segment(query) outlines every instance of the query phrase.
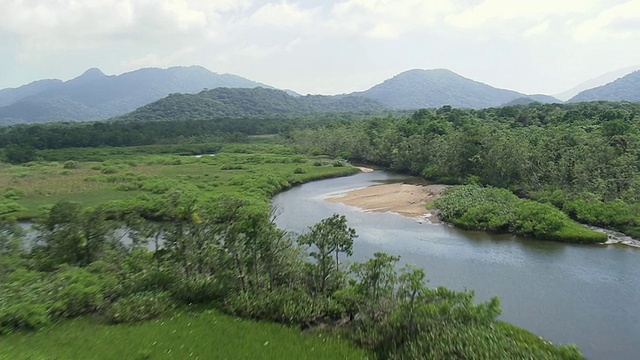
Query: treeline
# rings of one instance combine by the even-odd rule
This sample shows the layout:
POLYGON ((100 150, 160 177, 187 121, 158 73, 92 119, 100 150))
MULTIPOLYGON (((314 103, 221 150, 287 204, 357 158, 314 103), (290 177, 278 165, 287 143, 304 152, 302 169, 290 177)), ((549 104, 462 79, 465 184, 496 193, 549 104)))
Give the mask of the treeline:
MULTIPOLYGON (((136 121, 121 121, 86 123, 61 123, 26 125, 18 125, 7 127, 0 127, 0 147, 7 149, 11 152, 28 153, 33 150, 73 148, 80 147, 102 147, 106 146, 117 147, 146 145, 167 143, 192 142, 228 141, 240 142, 246 140, 246 136, 284 133, 297 128, 303 128, 333 121, 352 121, 365 118, 363 114, 342 113, 338 114, 321 114, 305 116, 261 116, 231 117, 140 122, 136 121)), ((26 162, 18 155, 15 160, 10 157, 10 162, 26 162)))
POLYGON ((640 104, 624 102, 592 102, 572 104, 536 104, 478 110, 454 109, 448 106, 435 110, 419 110, 409 117, 379 118, 360 122, 335 124, 292 131, 291 136, 295 143, 311 151, 387 166, 392 169, 424 176, 428 180, 453 184, 474 183, 510 189, 517 195, 552 204, 579 221, 616 229, 640 238, 640 104))

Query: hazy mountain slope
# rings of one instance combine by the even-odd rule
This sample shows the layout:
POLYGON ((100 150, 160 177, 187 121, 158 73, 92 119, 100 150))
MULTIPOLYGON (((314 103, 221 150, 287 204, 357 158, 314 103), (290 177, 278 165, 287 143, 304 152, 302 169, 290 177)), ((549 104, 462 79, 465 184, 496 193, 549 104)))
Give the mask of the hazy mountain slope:
POLYGON ((568 90, 558 94, 552 95, 555 97, 564 101, 567 101, 575 96, 579 93, 586 90, 605 85, 616 80, 617 79, 629 74, 632 72, 640 69, 640 65, 635 65, 637 66, 628 67, 609 72, 595 78, 586 81, 568 90))
POLYGON ((254 115, 291 114, 305 114, 317 112, 330 112, 351 111, 356 112, 371 111, 375 112, 385 110, 386 106, 375 100, 354 96, 343 96, 339 97, 327 96, 302 96, 294 97, 281 90, 258 88, 249 89, 243 88, 217 88, 194 94, 172 94, 162 99, 144 106, 130 113, 116 118, 123 120, 136 120, 140 121, 178 119, 202 119, 218 117, 230 117, 254 115))
POLYGON ((569 102, 576 102, 600 100, 619 101, 640 101, 640 70, 638 70, 629 74, 610 83, 602 86, 587 90, 581 92, 569 100, 569 102))
POLYGON ((15 88, 9 88, 0 90, 0 107, 9 105, 26 97, 31 96, 44 91, 53 89, 58 87, 64 83, 60 80, 40 80, 15 88))
POLYGON ((7 89, 5 98, 14 100, 0 108, 0 123, 67 121, 81 121, 101 119, 123 114, 173 93, 195 93, 207 88, 226 87, 244 87, 248 88, 265 85, 237 76, 228 74, 217 74, 197 65, 189 67, 175 67, 167 69, 150 68, 137 70, 117 76, 107 76, 98 69, 90 69, 77 78, 53 86, 45 87, 39 91, 31 86, 28 91, 22 90, 22 97, 16 91, 20 89, 7 89))
POLYGON ((513 91, 495 88, 485 84, 463 77, 446 69, 426 70, 415 69, 404 72, 373 87, 363 92, 353 93, 377 100, 391 107, 401 109, 436 108, 446 105, 463 108, 481 108, 499 106, 517 98, 526 97, 526 95, 513 91))

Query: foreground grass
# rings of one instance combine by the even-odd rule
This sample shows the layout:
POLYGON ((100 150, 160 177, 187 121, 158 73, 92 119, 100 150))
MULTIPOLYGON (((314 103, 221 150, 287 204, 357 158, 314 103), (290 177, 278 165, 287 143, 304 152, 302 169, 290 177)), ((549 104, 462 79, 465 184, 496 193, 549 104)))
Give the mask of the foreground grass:
POLYGON ((363 350, 355 348, 346 341, 332 337, 301 333, 299 330, 272 323, 243 320, 208 310, 201 313, 182 312, 170 318, 129 325, 99 325, 92 319, 84 318, 62 322, 44 330, 31 333, 16 333, 0 338, 0 359, 163 359, 167 358, 184 359, 367 359, 367 355, 363 350))

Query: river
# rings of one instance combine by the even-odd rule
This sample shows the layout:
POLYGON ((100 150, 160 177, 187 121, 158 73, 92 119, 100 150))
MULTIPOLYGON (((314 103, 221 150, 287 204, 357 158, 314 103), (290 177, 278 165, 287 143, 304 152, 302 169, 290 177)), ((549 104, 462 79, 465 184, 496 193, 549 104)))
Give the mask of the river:
POLYGON ((355 240, 353 261, 364 261, 378 251, 401 256, 401 263, 413 263, 425 269, 430 286, 444 286, 458 290, 475 290, 477 300, 484 301, 497 294, 503 305, 501 319, 525 328, 555 343, 577 344, 584 355, 591 359, 639 359, 640 352, 640 249, 620 245, 606 246, 590 246, 558 243, 454 229, 448 226, 427 224, 392 213, 365 212, 354 207, 322 201, 329 195, 369 186, 381 181, 395 180, 400 181, 406 177, 378 171, 341 178, 324 180, 301 185, 278 195, 272 201, 277 213, 276 223, 281 228, 299 232, 334 213, 344 214, 360 236, 355 240))

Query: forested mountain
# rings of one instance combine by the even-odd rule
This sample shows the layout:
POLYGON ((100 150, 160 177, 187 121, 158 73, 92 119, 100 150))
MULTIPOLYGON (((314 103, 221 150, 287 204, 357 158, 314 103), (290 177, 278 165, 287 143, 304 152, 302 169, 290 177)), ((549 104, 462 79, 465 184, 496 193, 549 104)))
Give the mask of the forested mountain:
POLYGON ((172 94, 162 99, 142 107, 118 118, 124 120, 172 120, 205 119, 221 117, 231 117, 282 114, 301 114, 335 112, 365 112, 369 111, 378 112, 387 109, 384 105, 375 100, 354 96, 329 96, 311 95, 294 97, 281 90, 266 89, 258 87, 253 89, 231 88, 219 88, 203 91, 197 94, 172 94))
POLYGON ((166 69, 152 68, 141 69, 116 76, 107 76, 98 69, 92 68, 77 78, 64 82, 57 80, 45 80, 36 82, 14 89, 5 89, 0 91, 0 124, 33 123, 64 121, 84 121, 102 119, 123 114, 173 93, 195 93, 207 88, 226 87, 251 88, 264 85, 235 75, 214 73, 202 67, 192 66, 188 67, 174 67, 166 69))
POLYGON ((461 76, 446 69, 424 70, 414 69, 399 74, 363 92, 353 93, 353 95, 359 95, 377 100, 388 106, 399 109, 437 108, 447 105, 460 108, 474 108, 474 109, 500 106, 518 98, 527 97, 527 95, 513 91, 495 88, 485 84, 461 76))
POLYGON ((640 101, 640 69, 625 76, 605 85, 591 89, 583 91, 569 100, 569 102, 577 102, 598 100, 621 101, 640 101))

